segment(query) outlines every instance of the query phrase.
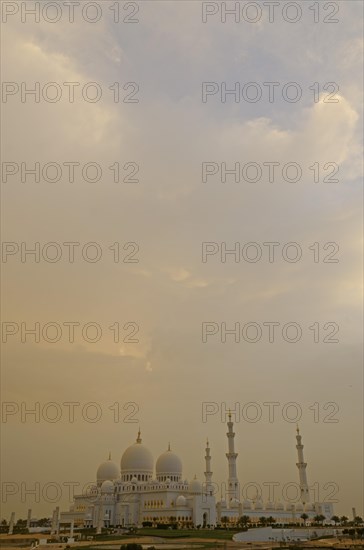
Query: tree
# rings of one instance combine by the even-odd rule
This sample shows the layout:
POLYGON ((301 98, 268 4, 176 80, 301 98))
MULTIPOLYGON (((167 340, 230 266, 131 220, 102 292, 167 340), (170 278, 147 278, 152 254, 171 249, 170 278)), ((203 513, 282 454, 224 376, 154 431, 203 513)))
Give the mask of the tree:
POLYGON ((265 525, 267 522, 267 518, 263 516, 259 518, 259 522, 261 525, 265 525))
POLYGON ((340 522, 342 525, 346 525, 348 521, 348 517, 346 516, 341 516, 340 518, 340 522))
POLYGON ((221 522, 225 528, 226 530, 227 526, 228 522, 229 522, 229 518, 227 516, 223 516, 221 519, 221 522))
POLYGON ((37 521, 37 525, 41 527, 44 526, 49 526, 51 522, 50 518, 45 518, 47 517, 43 518, 42 518, 37 521))
POLYGON ((322 526, 323 521, 327 518, 321 514, 319 514, 314 516, 314 520, 317 524, 321 524, 322 526))
POLYGON ((276 523, 275 517, 274 519, 272 516, 270 516, 266 519, 266 523, 269 525, 273 525, 272 524, 276 523))
POLYGON ((359 516, 355 516, 354 520, 354 524, 357 525, 362 524, 363 522, 363 518, 362 518, 359 516))
POLYGON ((306 524, 306 522, 309 517, 306 513, 302 513, 304 514, 301 514, 300 518, 303 519, 304 523, 305 526, 306 524))
POLYGON ((250 522, 250 517, 246 515, 244 515, 240 517, 238 521, 238 525, 242 527, 246 527, 250 522))
POLYGON ((335 527, 340 521, 340 518, 337 516, 335 515, 331 517, 331 520, 335 523, 335 527))

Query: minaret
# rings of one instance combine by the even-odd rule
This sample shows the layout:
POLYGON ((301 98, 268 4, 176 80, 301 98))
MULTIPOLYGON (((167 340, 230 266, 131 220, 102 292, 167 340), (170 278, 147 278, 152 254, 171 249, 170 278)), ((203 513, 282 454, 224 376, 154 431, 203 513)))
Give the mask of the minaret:
POLYGON ((142 442, 141 437, 141 432, 139 427, 138 433, 137 440, 136 438, 136 443, 140 444, 142 442))
POLYGON ((28 509, 27 520, 26 526, 29 530, 31 523, 31 518, 32 510, 30 509, 28 509))
POLYGON ((102 529, 104 526, 104 509, 103 502, 102 498, 100 498, 99 503, 99 507, 97 513, 97 517, 96 534, 100 534, 102 533, 102 529))
POLYGON ((204 473, 205 477, 206 493, 211 495, 213 490, 211 482, 212 482, 212 477, 213 473, 211 470, 211 458, 210 451, 209 442, 208 439, 206 443, 205 456, 206 470, 204 473))
POLYGON ((51 533, 52 534, 57 534, 57 533, 59 526, 59 507, 56 507, 54 510, 52 518, 51 533))
POLYGON ((297 445, 296 446, 298 454, 298 461, 296 464, 298 468, 299 472, 299 477, 301 496, 301 500, 302 504, 310 503, 310 497, 307 479, 306 469, 307 465, 304 461, 303 449, 304 447, 301 441, 302 437, 299 431, 298 424, 297 426, 297 436, 296 434, 297 445))
POLYGON ((228 430, 227 434, 228 440, 228 453, 225 454, 228 460, 229 477, 228 478, 228 492, 227 505, 233 499, 239 500, 239 482, 237 477, 236 468, 236 460, 238 455, 235 451, 234 444, 235 433, 233 431, 233 423, 231 420, 231 410, 228 416, 229 420, 227 424, 228 426, 228 430))
POLYGON ((11 515, 9 524, 8 535, 12 535, 13 534, 15 518, 15 512, 12 512, 11 515))

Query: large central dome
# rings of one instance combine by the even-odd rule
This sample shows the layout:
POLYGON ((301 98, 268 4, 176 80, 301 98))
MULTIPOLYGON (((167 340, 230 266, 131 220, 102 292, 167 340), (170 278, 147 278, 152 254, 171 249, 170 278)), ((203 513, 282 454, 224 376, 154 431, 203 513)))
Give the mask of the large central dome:
POLYGON ((158 459, 156 465, 156 473, 158 481, 166 481, 166 479, 170 479, 172 481, 180 481, 182 476, 182 463, 179 457, 175 453, 171 451, 170 446, 169 446, 167 451, 162 454, 158 459))
POLYGON ((121 467, 121 477, 122 481, 130 481, 135 477, 139 481, 147 481, 152 478, 154 463, 153 457, 148 448, 143 445, 140 436, 140 431, 139 433, 136 442, 125 450, 122 456, 120 465, 121 467))

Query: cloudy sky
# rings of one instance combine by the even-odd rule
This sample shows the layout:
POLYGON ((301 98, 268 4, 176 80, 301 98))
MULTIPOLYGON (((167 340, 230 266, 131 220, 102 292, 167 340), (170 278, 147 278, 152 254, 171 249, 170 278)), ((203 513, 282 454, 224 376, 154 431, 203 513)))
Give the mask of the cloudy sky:
MULTIPOLYGON (((285 483, 297 480, 294 415, 299 413, 310 485, 319 487, 321 500, 328 500, 334 483, 337 513, 350 515, 352 505, 362 515, 362 254, 361 123, 362 3, 350 0, 337 2, 337 14, 323 1, 319 13, 309 9, 314 3, 300 1, 299 21, 290 23, 295 14, 282 1, 270 23, 268 9, 262 8, 258 22, 242 1, 240 23, 229 16, 223 24, 220 3, 210 1, 208 9, 218 12, 203 22, 201 1, 119 2, 120 21, 115 23, 115 3, 103 1, 83 12, 76 6, 73 24, 63 3, 40 14, 39 24, 24 13, 3 13, 3 128, 3 213, 3 375, 3 478, 15 488, 3 507, 5 518, 14 510, 22 518, 30 506, 35 516, 50 515, 54 505, 41 495, 38 502, 20 491, 49 483, 90 482, 109 451, 118 462, 124 449, 134 441, 140 423, 143 439, 156 457, 170 444, 183 460, 185 478, 203 477, 205 439, 210 438, 215 482, 222 483, 227 475, 224 411, 229 407, 243 411, 235 425, 240 483, 279 481, 278 501, 285 483), (222 181, 223 162, 228 170, 239 164, 242 175, 237 183, 233 174, 222 181), (223 333, 224 327, 240 329, 240 341, 223 333), (282 168, 289 163, 303 171, 296 183, 293 172, 282 168), (223 88, 240 90, 239 97, 220 95, 223 88), (77 403, 74 422, 69 422, 69 402, 77 403), (40 407, 39 423, 24 410, 40 407), (269 181, 267 163, 277 163, 273 181, 269 181), (203 162, 215 173, 202 181, 203 162), (39 182, 28 172, 37 163, 40 167, 39 182), (39 262, 24 250, 40 247, 39 262), (217 412, 203 419, 204 402, 217 412), (267 402, 278 403, 270 423, 267 402), (39 323, 39 339, 25 332, 39 323), (203 82, 216 92, 203 99, 203 82), (277 323, 272 343, 266 323, 277 323), (69 176, 69 163, 76 163, 74 182, 69 176), (242 253, 237 257, 220 253, 235 248, 242 253), (203 259, 203 242, 214 252, 203 259), (74 102, 69 102, 69 84, 74 83, 74 102), (269 98, 267 82, 274 83, 274 97, 269 98), (70 323, 75 323, 73 343, 69 341, 70 323), (273 260, 265 243, 275 243, 273 260), (39 98, 25 92, 39 86, 39 98), (74 244, 74 262, 69 261, 70 242, 74 244), (262 95, 254 102, 248 100, 257 89, 262 95), (96 423, 89 420, 96 410, 101 418, 96 423), (297 101, 289 101, 298 89, 302 95, 297 101), (261 250, 259 261, 248 261, 261 250), (119 183, 113 179, 119 163, 119 183), (93 103, 95 89, 102 97, 93 103), (301 258, 290 262, 298 249, 301 258), (255 182, 254 170, 263 170, 255 182), (253 423, 254 411, 262 413, 253 423), (98 179, 94 164, 103 174, 98 179)), ((70 504, 64 489, 58 503, 63 510, 70 504)))

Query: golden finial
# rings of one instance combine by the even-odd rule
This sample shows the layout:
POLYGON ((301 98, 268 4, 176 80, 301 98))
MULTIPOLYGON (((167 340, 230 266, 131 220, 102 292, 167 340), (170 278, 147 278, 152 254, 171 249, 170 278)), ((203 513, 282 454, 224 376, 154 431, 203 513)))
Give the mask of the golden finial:
POLYGON ((141 443, 141 433, 140 428, 139 426, 138 434, 136 442, 139 443, 141 443))
POLYGON ((299 431, 299 427, 297 422, 296 426, 296 430, 297 434, 301 433, 299 431))
POLYGON ((109 452, 109 457, 108 459, 110 462, 111 458, 111 452, 109 452))
POLYGON ((171 451, 170 441, 168 444, 168 451, 171 451))

